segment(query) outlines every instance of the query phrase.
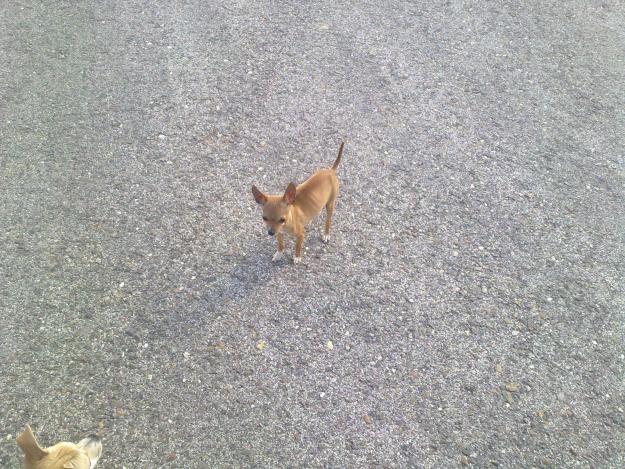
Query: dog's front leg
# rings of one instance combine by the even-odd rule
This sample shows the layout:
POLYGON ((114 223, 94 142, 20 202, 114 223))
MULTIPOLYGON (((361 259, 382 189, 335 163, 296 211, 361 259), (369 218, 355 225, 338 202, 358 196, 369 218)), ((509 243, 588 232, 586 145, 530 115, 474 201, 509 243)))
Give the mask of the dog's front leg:
POLYGON ((283 254, 284 248, 285 248, 283 235, 280 231, 276 236, 277 237, 278 249, 274 254, 271 261, 275 262, 281 259, 283 254))
POLYGON ((304 239, 304 232, 302 231, 301 233, 297 233, 296 238, 295 255, 293 259, 294 264, 299 264, 301 261, 301 255, 304 239))

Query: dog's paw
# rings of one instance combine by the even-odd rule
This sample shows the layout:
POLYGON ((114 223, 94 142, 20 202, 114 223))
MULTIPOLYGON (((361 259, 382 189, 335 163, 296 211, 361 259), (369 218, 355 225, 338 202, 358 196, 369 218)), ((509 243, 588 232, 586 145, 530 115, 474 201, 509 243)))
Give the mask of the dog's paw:
POLYGON ((296 265, 301 263, 301 257, 299 257, 295 256, 294 258, 293 256, 293 263, 296 264, 296 265))
POLYGON ((322 241, 327 244, 330 240, 330 235, 328 234, 324 234, 322 237, 322 241))
POLYGON ((281 251, 276 251, 272 257, 272 261, 275 262, 279 261, 283 256, 283 252, 281 251))

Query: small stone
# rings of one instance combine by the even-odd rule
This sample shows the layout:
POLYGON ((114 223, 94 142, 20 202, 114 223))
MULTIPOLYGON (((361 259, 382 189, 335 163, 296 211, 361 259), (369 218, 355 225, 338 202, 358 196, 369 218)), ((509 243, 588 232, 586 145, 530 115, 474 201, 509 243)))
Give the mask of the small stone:
POLYGON ((373 423, 373 421, 372 417, 368 415, 365 415, 362 417, 364 422, 369 425, 373 423))
POLYGON ((256 345, 256 348, 259 350, 263 350, 266 348, 267 344, 264 340, 259 340, 256 345))
POLYGON ((518 390, 518 384, 514 383, 509 383, 505 385, 507 391, 512 392, 517 392, 518 390))
POLYGON ((329 350, 333 350, 334 346, 333 347, 333 342, 330 340, 328 340, 326 344, 327 349, 329 350))
POLYGON ((565 399, 565 394, 563 392, 559 392, 558 394, 557 392, 557 398, 562 401, 565 399))
POLYGON ((175 460, 176 458, 176 454, 172 452, 173 453, 168 453, 166 456, 166 461, 171 462, 175 460))
POLYGON ((152 374, 148 374, 147 377, 147 378, 150 382, 153 378, 153 375, 152 374))
POLYGON ((190 357, 190 353, 187 351, 186 350, 183 354, 185 360, 188 360, 190 357))
POLYGON ((470 462, 470 461, 469 457, 463 454, 461 458, 461 464, 464 466, 468 466, 470 462))
POLYGON ((508 404, 513 404, 514 402, 513 397, 510 391, 505 391, 504 396, 505 394, 505 398, 508 404))
POLYGON ((497 373, 502 373, 503 371, 503 367, 502 365, 498 363, 495 368, 497 373))
POLYGON ((8 433, 10 434, 7 434, 6 438, 7 440, 11 440, 12 438, 12 434, 8 433))

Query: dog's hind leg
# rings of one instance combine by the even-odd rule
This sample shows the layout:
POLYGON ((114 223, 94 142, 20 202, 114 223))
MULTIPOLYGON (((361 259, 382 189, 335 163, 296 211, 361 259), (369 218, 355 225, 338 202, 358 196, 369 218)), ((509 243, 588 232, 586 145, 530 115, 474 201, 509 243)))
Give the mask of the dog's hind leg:
POLYGON ((330 238, 330 231, 332 224, 332 219, 336 201, 335 197, 329 201, 326 205, 326 215, 324 235, 323 235, 322 239, 324 243, 328 243, 330 238))

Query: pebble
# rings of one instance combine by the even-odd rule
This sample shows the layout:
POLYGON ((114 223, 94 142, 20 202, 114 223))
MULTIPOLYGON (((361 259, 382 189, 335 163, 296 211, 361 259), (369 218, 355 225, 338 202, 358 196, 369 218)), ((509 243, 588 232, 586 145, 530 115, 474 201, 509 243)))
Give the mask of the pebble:
POLYGON ((333 342, 330 340, 328 340, 326 344, 326 346, 329 350, 333 350, 334 346, 333 347, 333 342))
POLYGON ((518 390, 518 384, 514 383, 507 383, 505 387, 507 391, 512 392, 517 392, 518 390))

